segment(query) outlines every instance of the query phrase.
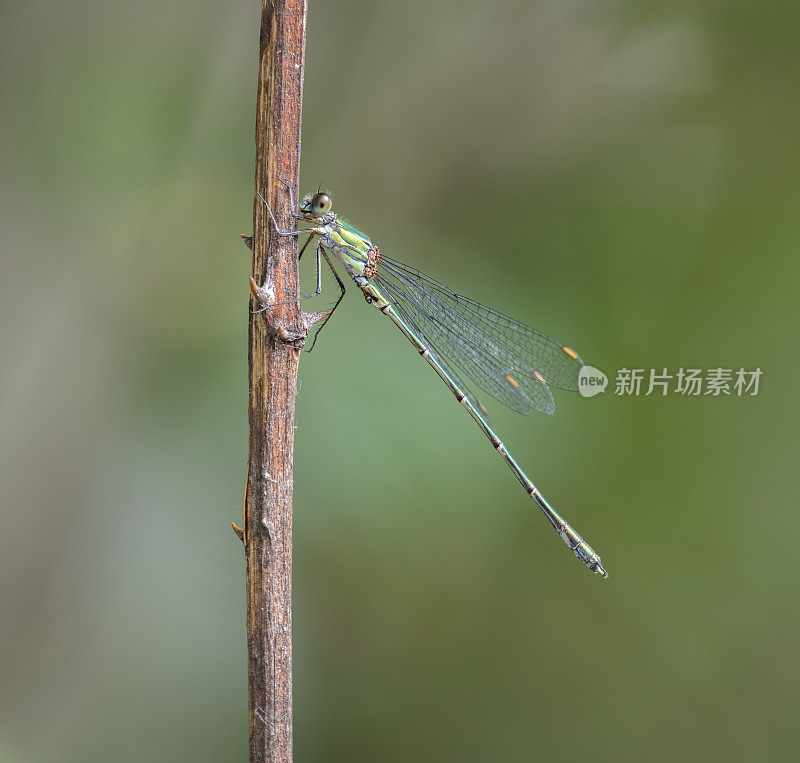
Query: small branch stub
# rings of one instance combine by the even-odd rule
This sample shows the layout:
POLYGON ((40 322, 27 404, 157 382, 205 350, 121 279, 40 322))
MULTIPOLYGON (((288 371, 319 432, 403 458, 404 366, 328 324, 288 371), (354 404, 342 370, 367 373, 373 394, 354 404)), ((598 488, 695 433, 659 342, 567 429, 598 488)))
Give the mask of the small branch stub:
POLYGON ((243 528, 238 527, 234 522, 231 522, 232 528, 235 534, 243 544, 245 542, 244 537, 244 532, 243 528))

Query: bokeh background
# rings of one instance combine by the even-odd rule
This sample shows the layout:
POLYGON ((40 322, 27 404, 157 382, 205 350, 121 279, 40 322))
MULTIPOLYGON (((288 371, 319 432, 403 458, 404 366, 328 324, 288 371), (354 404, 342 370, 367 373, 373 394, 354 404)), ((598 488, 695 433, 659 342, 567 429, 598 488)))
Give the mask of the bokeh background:
MULTIPOLYGON (((785 1, 531 0, 313 3, 309 12, 301 186, 330 188, 337 209, 379 241, 385 252, 424 269, 456 288, 562 338, 612 377, 618 368, 762 367, 758 397, 706 398, 557 395, 557 414, 524 418, 491 404, 492 417, 507 444, 543 490, 603 556, 611 578, 593 577, 570 555, 462 410, 389 322, 352 293, 302 366, 297 410, 295 536, 295 750, 301 761, 621 761, 786 761, 796 756, 798 662, 796 304, 800 234, 799 4, 785 1)), ((228 524, 240 518, 246 453, 248 256, 237 235, 251 228, 259 5, 254 3, 36 1, 2 5, 0 276, 1 625, 0 761, 227 761, 247 759, 247 721, 242 548, 228 524)), ((329 281, 317 309, 332 303, 337 287, 329 281)))

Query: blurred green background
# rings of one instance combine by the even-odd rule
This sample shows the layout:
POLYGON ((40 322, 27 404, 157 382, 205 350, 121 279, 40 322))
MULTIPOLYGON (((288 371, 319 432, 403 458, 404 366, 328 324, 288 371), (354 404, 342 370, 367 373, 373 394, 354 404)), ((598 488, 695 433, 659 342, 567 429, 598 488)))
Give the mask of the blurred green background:
MULTIPOLYGON (((796 756, 798 683, 796 366, 792 348, 800 235, 800 110, 797 99, 799 4, 790 3, 564 0, 313 3, 309 14, 302 153, 302 188, 328 187, 340 212, 373 235, 385 252, 574 345, 586 361, 613 376, 620 367, 762 367, 758 397, 704 398, 557 395, 557 414, 520 417, 494 403, 490 413, 506 443, 544 492, 600 552, 611 576, 604 582, 573 559, 462 410, 389 322, 352 293, 302 366, 297 415, 295 514, 295 753, 301 761, 626 761, 786 761, 796 756)), ((0 761, 215 761, 247 759, 247 716, 242 549, 228 523, 240 519, 246 453, 248 254, 237 236, 251 227, 259 5, 255 3, 4 3, 0 33, 2 130, 0 447, 2 451, 0 761)), ((330 280, 317 308, 331 304, 337 289, 330 280)))

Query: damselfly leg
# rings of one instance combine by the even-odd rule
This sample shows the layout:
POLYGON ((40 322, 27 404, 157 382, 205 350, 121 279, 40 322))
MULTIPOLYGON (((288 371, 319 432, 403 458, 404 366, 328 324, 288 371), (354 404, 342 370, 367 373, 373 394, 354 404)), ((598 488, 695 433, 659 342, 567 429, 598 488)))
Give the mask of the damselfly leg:
MULTIPOLYGON (((251 314, 257 314, 277 306, 299 302, 319 295, 321 292, 321 264, 320 247, 318 246, 317 251, 316 274, 316 290, 313 294, 303 295, 295 299, 269 304, 257 310, 251 311, 251 314)), ((303 251, 311 239, 310 236, 303 246, 303 251)))
POLYGON ((344 284, 331 262, 327 254, 324 250, 321 241, 317 244, 318 259, 320 252, 325 259, 339 286, 341 292, 339 297, 333 307, 317 329, 314 335, 311 346, 308 350, 309 354, 313 350, 320 333, 332 316, 344 297, 346 292, 344 284))
MULTIPOLYGON (((320 251, 318 247, 317 255, 316 272, 316 291, 308 295, 303 295, 295 299, 274 303, 264 306, 258 310, 251 311, 251 314, 257 314, 265 311, 270 308, 282 305, 296 303, 317 296, 321 293, 321 262, 320 251)), ((310 233, 309 237, 303 245, 298 255, 298 262, 302 257, 302 255, 309 243, 315 235, 313 231, 299 229, 295 231, 284 232, 279 229, 276 219, 268 203, 260 193, 258 195, 266 207, 270 216, 277 235, 284 237, 299 235, 306 232, 310 233)), ((281 178, 277 178, 287 188, 290 196, 290 204, 292 211, 292 216, 297 219, 302 219, 301 215, 297 214, 291 185, 286 181, 281 178)))

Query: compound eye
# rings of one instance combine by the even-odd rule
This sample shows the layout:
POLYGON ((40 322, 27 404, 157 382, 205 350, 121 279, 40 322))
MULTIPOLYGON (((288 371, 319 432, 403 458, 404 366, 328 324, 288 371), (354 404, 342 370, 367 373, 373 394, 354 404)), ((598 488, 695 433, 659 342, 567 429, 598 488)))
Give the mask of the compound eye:
POLYGON ((325 193, 317 193, 312 199, 311 204, 311 208, 314 214, 319 217, 331 210, 332 206, 332 202, 330 196, 325 193))

